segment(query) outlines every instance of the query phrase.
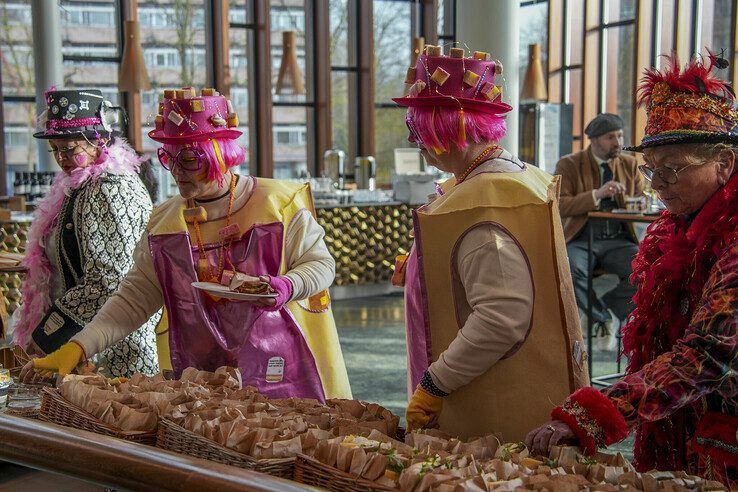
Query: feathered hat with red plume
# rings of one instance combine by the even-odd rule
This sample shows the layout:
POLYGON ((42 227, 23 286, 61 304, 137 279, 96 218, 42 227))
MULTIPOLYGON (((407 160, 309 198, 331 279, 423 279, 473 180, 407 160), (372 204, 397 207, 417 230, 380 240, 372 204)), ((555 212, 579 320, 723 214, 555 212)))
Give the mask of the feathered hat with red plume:
POLYGON ((733 105, 735 95, 729 82, 720 79, 712 73, 714 68, 725 69, 729 63, 708 50, 709 56, 707 61, 697 57, 681 69, 676 53, 666 57, 668 61, 664 70, 647 69, 639 87, 638 105, 646 107, 647 119, 644 137, 640 145, 626 149, 639 152, 646 148, 669 144, 692 143, 710 143, 727 142, 738 143, 738 113, 733 105))

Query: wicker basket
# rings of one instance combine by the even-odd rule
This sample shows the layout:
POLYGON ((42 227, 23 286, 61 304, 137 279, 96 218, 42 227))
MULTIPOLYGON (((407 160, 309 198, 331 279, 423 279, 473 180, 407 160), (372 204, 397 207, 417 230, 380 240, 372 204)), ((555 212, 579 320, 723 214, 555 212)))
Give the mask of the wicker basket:
POLYGON ((38 418, 41 420, 65 426, 123 439, 152 446, 156 444, 156 431, 127 431, 119 429, 106 423, 63 398, 57 389, 51 388, 43 388, 41 407, 38 418))
POLYGON ((383 491, 396 490, 362 478, 356 477, 348 473, 325 464, 311 457, 301 454, 296 458, 294 473, 294 480, 301 483, 319 487, 332 491, 339 492, 345 491, 358 492, 383 491))
POLYGON ((257 459, 227 448, 183 428, 172 421, 163 418, 159 420, 156 445, 160 448, 195 457, 268 474, 277 477, 292 479, 293 475, 295 458, 257 459))

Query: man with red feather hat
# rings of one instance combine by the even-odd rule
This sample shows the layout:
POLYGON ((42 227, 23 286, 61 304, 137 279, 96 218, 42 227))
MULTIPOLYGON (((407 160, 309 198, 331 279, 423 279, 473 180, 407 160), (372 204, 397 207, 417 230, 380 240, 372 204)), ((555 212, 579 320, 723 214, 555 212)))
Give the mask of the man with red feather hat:
POLYGON ((668 208, 651 226, 634 262, 633 280, 637 287, 633 316, 624 329, 624 351, 630 363, 622 380, 601 392, 591 388, 579 389, 551 412, 554 420, 529 433, 526 444, 541 453, 559 442, 574 438, 590 452, 623 439, 635 428, 635 465, 638 470, 685 470, 738 487, 738 284, 738 178, 735 171, 738 152, 738 112, 734 107, 734 94, 728 83, 712 75, 713 68, 725 69, 728 62, 711 54, 706 62, 697 58, 682 69, 674 55, 663 72, 648 69, 640 88, 639 104, 645 106, 648 116, 643 142, 632 150, 644 153, 645 164, 638 168, 668 208))

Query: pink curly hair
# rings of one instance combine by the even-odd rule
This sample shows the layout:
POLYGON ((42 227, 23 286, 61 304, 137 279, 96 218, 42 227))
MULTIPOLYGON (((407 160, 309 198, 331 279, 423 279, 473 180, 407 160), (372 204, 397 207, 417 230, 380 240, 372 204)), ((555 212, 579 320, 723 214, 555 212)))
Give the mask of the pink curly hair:
MULTIPOLYGON (((449 152, 451 142, 460 150, 466 149, 470 140, 476 143, 488 141, 497 142, 506 135, 506 123, 504 117, 467 109, 463 110, 464 124, 461 132, 460 111, 454 108, 436 107, 409 107, 407 111, 407 118, 425 147, 431 148, 438 152, 449 152)), ((411 142, 415 139, 411 130, 411 142)))
MULTIPOLYGON (((236 140, 230 139, 214 139, 216 141, 222 157, 225 170, 220 166, 216 152, 213 143, 213 138, 205 141, 192 142, 190 145, 199 149, 204 153, 207 159, 206 169, 207 173, 206 178, 209 181, 218 181, 219 185, 223 187, 224 181, 224 177, 229 169, 240 164, 246 160, 246 152, 244 148, 238 144, 236 140)), ((172 144, 164 144, 163 148, 172 154, 175 154, 180 146, 172 144)))

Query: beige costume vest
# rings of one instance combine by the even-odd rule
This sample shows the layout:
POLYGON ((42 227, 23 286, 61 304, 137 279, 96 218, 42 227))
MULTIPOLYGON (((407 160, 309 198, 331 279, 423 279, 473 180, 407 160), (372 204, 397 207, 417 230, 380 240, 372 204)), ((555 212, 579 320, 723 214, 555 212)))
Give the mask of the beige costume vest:
POLYGON ((548 420, 552 408, 575 390, 588 384, 586 360, 557 202, 559 179, 529 165, 522 173, 486 173, 477 175, 459 185, 446 185, 446 194, 418 210, 415 218, 416 250, 415 255, 416 267, 407 270, 417 272, 417 278, 408 281, 409 296, 420 294, 416 319, 408 318, 408 345, 411 388, 416 386, 420 377, 418 360, 425 357, 429 346, 430 363, 437 359, 456 337, 473 309, 468 304, 458 275, 455 271, 457 246, 468 231, 482 224, 494 225, 517 241, 529 265, 534 289, 533 315, 527 338, 480 377, 446 397, 440 419, 441 429, 463 438, 495 432, 505 441, 520 441, 532 429, 548 420), (418 343, 418 334, 425 335, 426 341, 418 343))

